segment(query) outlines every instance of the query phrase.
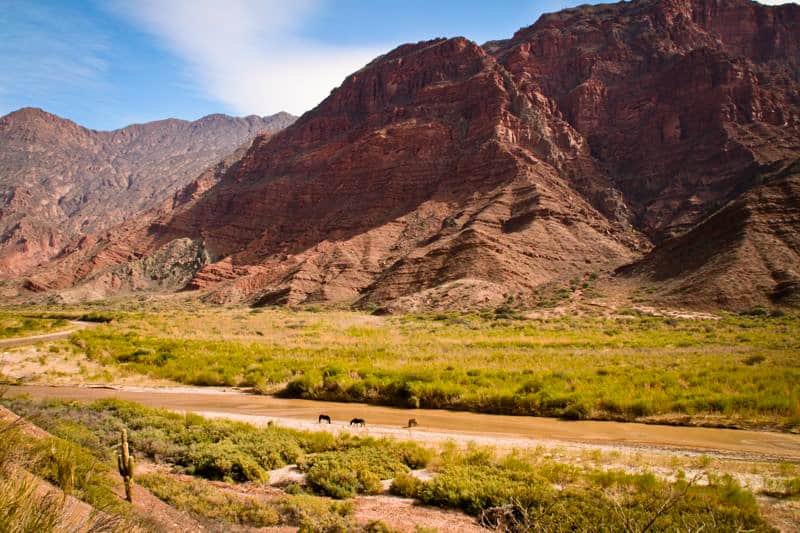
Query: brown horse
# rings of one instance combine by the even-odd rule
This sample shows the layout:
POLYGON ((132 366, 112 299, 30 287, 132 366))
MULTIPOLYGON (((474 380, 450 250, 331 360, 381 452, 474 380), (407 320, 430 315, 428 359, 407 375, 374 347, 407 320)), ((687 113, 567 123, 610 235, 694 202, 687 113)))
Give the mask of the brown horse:
POLYGON ((366 423, 364 419, 360 418, 354 418, 350 421, 349 425, 352 426, 358 426, 365 427, 366 423))
POLYGON ((318 418, 318 424, 320 424, 324 422, 328 424, 331 424, 331 420, 330 416, 324 414, 320 414, 318 418))

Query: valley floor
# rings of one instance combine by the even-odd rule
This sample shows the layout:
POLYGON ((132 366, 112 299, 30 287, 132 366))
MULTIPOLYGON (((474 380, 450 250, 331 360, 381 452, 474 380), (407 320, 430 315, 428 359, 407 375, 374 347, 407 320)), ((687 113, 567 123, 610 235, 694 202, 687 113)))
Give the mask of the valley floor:
MULTIPOLYGON (((757 505, 769 523, 785 532, 800 528, 800 505, 794 492, 800 482, 800 447, 797 366, 799 319, 793 316, 686 316, 650 311, 617 310, 612 316, 460 315, 382 317, 339 311, 290 311, 173 307, 131 310, 95 310, 95 317, 110 322, 53 325, 53 310, 25 310, 39 315, 42 324, 25 323, 31 334, 27 342, 17 339, 0 348, 5 400, 35 414, 42 408, 27 406, 36 399, 70 405, 102 406, 104 401, 127 401, 177 412, 309 434, 329 433, 342 442, 370 438, 413 441, 435 449, 482 447, 498 457, 520 453, 584 472, 620 472, 627 476, 653 476, 671 485, 690 479, 699 486, 717 487, 723 477, 757 496, 757 505), (346 422, 355 416, 367 419, 367 428, 351 429, 346 422), (623 402, 629 401, 646 411, 626 414, 623 402), (764 396, 786 394, 782 401, 762 404, 764 396), (322 412, 334 418, 331 425, 315 423, 322 412), (751 430, 676 425, 747 427, 751 430), (405 428, 410 417, 419 421, 419 427, 405 428), (560 418, 519 416, 524 412, 560 418), (614 401, 620 410, 608 411, 614 401)), ((415 488, 396 495, 357 493, 347 516, 363 525, 376 519, 399 531, 413 531, 413 523, 436 524, 440 531, 462 531, 478 526, 475 518, 445 510, 462 504, 441 502, 415 488), (437 507, 417 507, 420 498, 437 507)), ((285 487, 264 489, 227 479, 210 488, 200 484, 181 501, 164 500, 170 509, 220 497, 218 493, 280 495, 285 487)), ((187 475, 155 454, 142 463, 152 486, 169 494, 172 481, 187 475)), ((308 466, 286 466, 268 474, 270 479, 304 483, 308 466)), ((197 509, 186 515, 213 530, 230 517, 199 517, 197 509)), ((283 517, 293 505, 282 500, 276 508, 283 517)), ((66 310, 66 316, 77 317, 86 310, 66 310)))

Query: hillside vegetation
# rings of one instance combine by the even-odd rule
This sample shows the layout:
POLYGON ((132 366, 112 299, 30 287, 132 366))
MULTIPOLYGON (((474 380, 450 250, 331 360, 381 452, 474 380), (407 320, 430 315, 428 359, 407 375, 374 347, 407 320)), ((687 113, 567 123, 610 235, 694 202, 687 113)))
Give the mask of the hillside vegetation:
POLYGON ((494 449, 471 446, 465 449, 447 445, 438 452, 412 443, 290 430, 274 426, 261 428, 241 423, 172 413, 127 402, 37 402, 19 399, 5 402, 8 407, 48 429, 85 461, 108 457, 119 429, 127 428, 135 455, 160 467, 137 480, 164 501, 195 516, 236 524, 258 526, 285 524, 299 526, 302 531, 391 531, 381 524, 356 525, 350 504, 318 498, 326 495, 338 500, 382 492, 380 480, 393 479, 391 492, 437 507, 459 509, 477 517, 483 524, 511 531, 628 530, 632 531, 690 529, 772 531, 761 515, 754 496, 729 476, 704 473, 690 478, 679 470, 673 483, 646 472, 638 474, 561 464, 537 452, 498 454, 494 449), (294 461, 306 475, 305 483, 287 485, 269 498, 258 496, 272 468, 294 461), (428 468, 430 479, 424 481, 409 475, 410 469, 428 468), (236 491, 242 483, 249 483, 245 491, 236 491))

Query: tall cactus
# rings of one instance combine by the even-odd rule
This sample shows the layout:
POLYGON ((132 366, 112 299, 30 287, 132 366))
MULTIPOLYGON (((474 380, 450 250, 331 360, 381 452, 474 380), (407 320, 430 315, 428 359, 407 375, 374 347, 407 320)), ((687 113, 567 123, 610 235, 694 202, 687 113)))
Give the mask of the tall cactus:
POLYGON ((132 502, 132 489, 134 473, 134 458, 130 455, 127 437, 127 433, 124 428, 121 433, 120 445, 117 456, 117 463, 119 472, 123 479, 127 501, 132 502))

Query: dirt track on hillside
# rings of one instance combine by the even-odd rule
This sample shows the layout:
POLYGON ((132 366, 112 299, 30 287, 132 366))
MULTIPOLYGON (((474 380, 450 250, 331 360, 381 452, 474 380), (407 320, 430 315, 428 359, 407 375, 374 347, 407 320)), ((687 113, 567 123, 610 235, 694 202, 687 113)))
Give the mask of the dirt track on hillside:
POLYGON ((93 325, 93 323, 77 321, 70 321, 72 328, 45 334, 23 337, 4 339, 0 339, 0 348, 7 348, 21 346, 43 342, 50 342, 65 339, 77 331, 93 325))

